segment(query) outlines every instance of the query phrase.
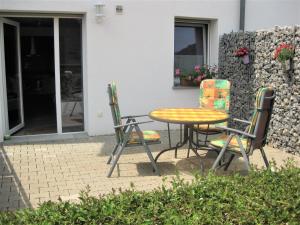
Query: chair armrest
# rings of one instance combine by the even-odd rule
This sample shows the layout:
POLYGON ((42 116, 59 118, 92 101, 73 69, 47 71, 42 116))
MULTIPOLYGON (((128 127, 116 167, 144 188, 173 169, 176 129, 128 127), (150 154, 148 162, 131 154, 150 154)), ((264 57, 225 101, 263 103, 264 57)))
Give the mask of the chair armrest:
POLYGON ((243 135, 245 136, 253 139, 257 137, 256 136, 252 134, 246 132, 231 128, 222 126, 216 126, 216 128, 217 128, 228 131, 234 133, 238 134, 243 135))
POLYGON ((144 121, 142 122, 134 122, 121 125, 114 126, 114 128, 121 128, 122 127, 135 125, 148 123, 155 122, 153 121, 144 121))
POLYGON ((233 118, 233 121, 242 122, 242 123, 251 124, 251 121, 244 120, 236 118, 233 118))
POLYGON ((131 118, 144 117, 145 117, 149 115, 129 115, 127 116, 122 116, 121 119, 131 118))

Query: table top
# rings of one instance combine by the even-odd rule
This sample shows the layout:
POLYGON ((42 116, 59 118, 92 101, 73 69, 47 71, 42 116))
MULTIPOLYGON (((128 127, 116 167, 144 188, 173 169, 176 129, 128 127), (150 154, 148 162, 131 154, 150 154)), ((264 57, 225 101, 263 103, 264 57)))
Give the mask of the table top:
POLYGON ((149 117, 154 120, 162 122, 172 123, 179 124, 209 124, 220 123, 228 120, 229 119, 229 115, 223 111, 213 110, 215 109, 201 108, 160 108, 162 109, 157 109, 149 113, 149 117))

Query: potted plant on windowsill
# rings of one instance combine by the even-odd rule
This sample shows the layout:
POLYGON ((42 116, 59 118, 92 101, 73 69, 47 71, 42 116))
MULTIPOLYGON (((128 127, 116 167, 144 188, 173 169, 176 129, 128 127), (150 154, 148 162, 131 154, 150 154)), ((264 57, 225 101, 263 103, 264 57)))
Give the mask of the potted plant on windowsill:
POLYGON ((242 58, 243 65, 244 63, 245 65, 250 63, 249 54, 249 49, 247 47, 244 47, 237 49, 234 54, 235 58, 236 57, 242 58))
POLYGON ((291 69, 291 59, 293 58, 294 54, 294 46, 289 44, 283 43, 282 43, 275 49, 274 59, 278 60, 281 64, 284 70, 287 71, 291 69))
POLYGON ((199 66, 201 65, 196 65, 195 67, 194 65, 194 70, 190 72, 184 72, 180 69, 178 68, 175 69, 175 84, 179 82, 180 79, 180 86, 199 86, 202 80, 206 79, 210 79, 214 77, 216 75, 217 71, 217 66, 211 66, 205 65, 199 66))

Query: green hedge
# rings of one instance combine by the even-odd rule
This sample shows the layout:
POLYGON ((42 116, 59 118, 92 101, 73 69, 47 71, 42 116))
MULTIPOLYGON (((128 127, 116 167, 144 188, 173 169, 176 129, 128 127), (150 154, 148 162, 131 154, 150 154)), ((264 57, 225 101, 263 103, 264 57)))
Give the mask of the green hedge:
POLYGON ((29 209, 8 213, 10 212, 0 214, 0 224, 123 224, 244 224, 300 224, 300 169, 288 164, 283 168, 277 169, 274 173, 270 170, 258 171, 253 171, 247 176, 236 175, 230 176, 218 176, 211 173, 204 177, 197 176, 193 182, 188 184, 178 177, 172 181, 172 188, 161 187, 151 192, 141 192, 131 189, 96 198, 89 196, 87 192, 81 193, 81 202, 77 204, 66 202, 55 203, 51 202, 44 203, 36 210, 29 209))

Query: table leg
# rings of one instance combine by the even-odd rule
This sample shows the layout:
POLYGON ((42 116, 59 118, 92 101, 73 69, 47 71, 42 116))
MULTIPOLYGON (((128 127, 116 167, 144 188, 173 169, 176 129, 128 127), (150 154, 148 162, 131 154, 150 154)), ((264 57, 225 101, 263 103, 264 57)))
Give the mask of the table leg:
POLYGON ((206 146, 208 137, 209 129, 210 123, 209 125, 208 123, 207 131, 206 131, 204 144, 205 144, 206 146))
POLYGON ((211 150, 211 149, 208 145, 207 143, 209 142, 208 139, 208 133, 209 125, 208 123, 208 128, 206 132, 203 134, 205 134, 205 138, 203 142, 203 140, 199 140, 199 136, 198 138, 199 133, 197 132, 196 136, 197 134, 196 144, 192 138, 192 143, 196 148, 201 149, 199 148, 206 150, 211 150), (200 144, 201 143, 203 144, 200 144))
POLYGON ((188 142, 189 138, 189 129, 187 125, 185 125, 184 128, 183 143, 182 140, 182 135, 181 133, 180 141, 179 143, 183 144, 181 145, 175 149, 175 158, 177 158, 177 152, 178 148, 182 147, 182 146, 188 142))
POLYGON ((188 126, 184 126, 184 130, 183 141, 181 138, 180 141, 175 145, 177 146, 171 147, 170 147, 159 152, 157 156, 155 158, 155 162, 157 162, 158 158, 164 153, 168 151, 175 150, 175 158, 177 158, 177 152, 178 148, 181 148, 183 146, 187 143, 188 143, 189 139, 189 134, 188 136, 189 131, 188 126))
POLYGON ((204 165, 203 165, 201 157, 197 151, 197 146, 194 147, 193 144, 194 144, 193 139, 194 138, 193 135, 194 131, 193 133, 193 125, 189 127, 189 143, 188 156, 189 158, 189 154, 190 150, 192 150, 196 156, 200 158, 200 169, 202 173, 204 170, 204 165))
MULTIPOLYGON (((175 150, 175 158, 177 158, 177 154, 178 148, 180 148, 186 144, 188 144, 188 158, 190 150, 192 150, 196 156, 200 158, 201 160, 201 157, 197 151, 200 147, 202 148, 211 149, 206 145, 199 145, 199 144, 194 142, 193 137, 193 125, 184 125, 183 140, 182 139, 182 134, 180 134, 180 140, 176 145, 175 147, 171 147, 169 144, 169 148, 163 150, 159 152, 155 158, 155 163, 163 153, 173 150, 175 150)), ((200 161, 200 168, 202 172, 204 171, 204 167, 202 161, 200 161)))
MULTIPOLYGON (((163 150, 158 153, 154 160, 156 163, 158 159, 163 153, 173 150, 175 150, 175 158, 177 158, 177 150, 183 146, 188 143, 188 153, 191 149, 193 151, 195 155, 199 157, 201 160, 201 157, 197 151, 197 147, 193 141, 193 125, 185 125, 184 128, 183 142, 180 138, 180 140, 176 145, 175 147, 171 147, 163 150), (196 147, 194 147, 195 145, 196 147)), ((202 173, 204 171, 204 167, 202 162, 200 159, 200 169, 202 173)))
POLYGON ((189 158, 190 150, 192 149, 193 137, 193 131, 192 127, 189 127, 189 146, 188 147, 187 158, 189 158))
POLYGON ((169 123, 167 123, 168 131, 169 147, 170 149, 172 147, 171 140, 170 130, 170 126, 169 123))

